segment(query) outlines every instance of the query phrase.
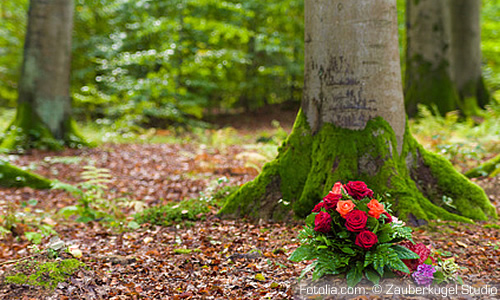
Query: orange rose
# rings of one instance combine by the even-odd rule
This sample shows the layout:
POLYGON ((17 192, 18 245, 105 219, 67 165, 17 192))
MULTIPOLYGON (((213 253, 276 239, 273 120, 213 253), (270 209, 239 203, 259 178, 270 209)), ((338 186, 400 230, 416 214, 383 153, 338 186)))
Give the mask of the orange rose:
POLYGON ((346 215, 354 209, 355 205, 351 200, 347 200, 345 201, 339 201, 337 204, 337 206, 336 211, 340 213, 342 217, 346 218, 345 217, 346 215))
POLYGON ((371 216, 377 219, 379 219, 379 216, 385 212, 386 212, 384 207, 383 204, 379 203, 376 199, 372 199, 367 205, 367 207, 371 210, 367 213, 371 216))

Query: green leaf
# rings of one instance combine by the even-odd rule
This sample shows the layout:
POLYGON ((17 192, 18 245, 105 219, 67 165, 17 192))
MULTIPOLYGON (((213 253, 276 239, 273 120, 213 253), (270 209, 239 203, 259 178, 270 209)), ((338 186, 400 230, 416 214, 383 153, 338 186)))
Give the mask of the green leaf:
POLYGON ((362 272, 363 268, 363 264, 359 261, 357 261, 355 266, 351 267, 351 269, 347 272, 346 277, 347 283, 349 287, 353 287, 358 284, 361 280, 363 276, 362 272))
POLYGON ((366 278, 374 284, 378 284, 381 276, 375 271, 371 268, 366 268, 364 271, 366 278))
POLYGON ((79 214, 80 209, 76 206, 66 206, 58 211, 58 214, 60 214, 66 219, 73 215, 75 215, 79 214))
POLYGON ((293 252, 289 258, 290 261, 299 262, 299 261, 308 260, 314 259, 316 254, 315 247, 311 245, 305 244, 299 247, 293 252))
POLYGON ((390 248, 394 250, 400 259, 418 259, 420 258, 419 255, 414 252, 403 246, 398 245, 394 245, 390 248))
POLYGON ((127 225, 127 227, 133 230, 136 230, 140 228, 140 226, 137 222, 133 221, 130 221, 127 225))
POLYGON ((305 219, 306 224, 312 227, 314 227, 314 224, 315 218, 317 214, 318 213, 311 213, 311 214, 307 216, 306 221, 305 219))
POLYGON ((338 233, 337 232, 337 236, 342 239, 348 238, 349 237, 349 233, 346 231, 342 231, 338 233))
POLYGON ((304 268, 301 273, 298 279, 299 281, 309 272, 316 267, 316 266, 318 262, 319 261, 315 261, 313 262, 304 268))
POLYGON ((75 220, 77 222, 86 223, 91 221, 95 219, 89 216, 81 216, 79 217, 75 220))
POLYGON ((379 267, 377 268, 376 269, 376 270, 381 277, 385 276, 384 275, 384 267, 379 267))
POLYGON ((379 233, 378 238, 378 242, 381 243, 386 243, 392 240, 392 232, 384 230, 381 230, 379 233))
POLYGON ((5 233, 6 234, 11 233, 11 231, 6 229, 5 227, 1 226, 0 227, 0 233, 5 233))
POLYGON ((24 234, 28 241, 29 241, 35 244, 40 244, 42 239, 42 234, 37 232, 25 232, 24 234))
POLYGON ((393 269, 409 274, 407 273, 411 273, 410 272, 407 266, 398 258, 394 260, 391 260, 389 264, 393 269))
POLYGON ((347 247, 343 247, 342 249, 341 247, 341 251, 348 254, 352 254, 352 255, 356 253, 355 250, 354 250, 351 248, 347 247))
POLYGON ((327 273, 328 269, 324 267, 323 267, 318 264, 315 269, 313 273, 312 280, 317 280, 327 273))
POLYGON ((441 271, 437 271, 433 274, 434 280, 433 278, 433 283, 438 284, 439 284, 445 281, 445 277, 443 273, 441 271))

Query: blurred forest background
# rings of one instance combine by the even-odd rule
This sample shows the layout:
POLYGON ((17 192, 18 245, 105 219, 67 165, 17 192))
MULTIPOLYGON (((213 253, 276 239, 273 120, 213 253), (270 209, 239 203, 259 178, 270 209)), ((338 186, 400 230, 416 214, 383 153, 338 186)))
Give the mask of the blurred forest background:
MULTIPOLYGON (((71 94, 73 102, 73 117, 80 123, 85 137, 96 142, 137 141, 137 137, 155 139, 160 135, 171 136, 170 131, 161 132, 160 128, 171 129, 176 133, 187 131, 206 138, 206 128, 213 128, 207 121, 221 120, 221 114, 241 113, 254 118, 254 123, 260 123, 259 112, 269 112, 267 105, 277 105, 274 118, 282 114, 281 123, 275 121, 272 126, 279 131, 290 126, 300 102, 303 83, 303 51, 304 3, 299 0, 288 0, 272 3, 259 0, 239 1, 191 0, 140 1, 120 0, 76 0, 72 47, 71 94)), ((500 97, 500 0, 483 0, 481 15, 481 31, 482 71, 486 85, 494 99, 480 115, 465 120, 453 112, 443 117, 432 114, 432 109, 420 107, 419 118, 411 123, 413 132, 425 146, 446 156, 462 171, 478 164, 480 160, 492 157, 498 150, 498 118, 500 111, 497 101, 500 97)), ((0 4, 0 136, 15 117, 29 0, 3 0, 0 4)), ((405 1, 398 0, 399 41, 403 76, 405 69, 406 30, 405 25, 405 1)), ((263 140, 270 140, 268 132, 257 136, 263 140)))
MULTIPOLYGON (((207 114, 234 111, 252 111, 267 105, 288 102, 300 103, 303 80, 303 0, 287 0, 271 3, 259 0, 240 1, 186 0, 182 1, 76 0, 72 49, 71 93, 73 98, 73 115, 80 121, 94 121, 101 125, 112 125, 124 132, 138 130, 143 127, 163 127, 171 125, 203 126, 199 121, 207 114)), ((27 19, 28 0, 3 0, 0 6, 0 107, 4 108, 2 122, 10 119, 16 104, 27 19)), ((496 0, 484 0, 481 16, 483 72, 487 86, 498 100, 500 93, 500 2, 496 0)), ((405 56, 405 22, 404 1, 398 0, 401 58, 405 56)))

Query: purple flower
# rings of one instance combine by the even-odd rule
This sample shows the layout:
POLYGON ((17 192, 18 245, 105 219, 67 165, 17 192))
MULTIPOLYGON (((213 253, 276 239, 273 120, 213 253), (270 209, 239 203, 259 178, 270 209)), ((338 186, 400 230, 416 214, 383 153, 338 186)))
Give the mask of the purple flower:
POLYGON ((430 286, 432 282, 434 277, 433 275, 436 271, 434 267, 432 265, 422 264, 420 265, 419 265, 417 269, 412 275, 415 281, 418 285, 430 286))

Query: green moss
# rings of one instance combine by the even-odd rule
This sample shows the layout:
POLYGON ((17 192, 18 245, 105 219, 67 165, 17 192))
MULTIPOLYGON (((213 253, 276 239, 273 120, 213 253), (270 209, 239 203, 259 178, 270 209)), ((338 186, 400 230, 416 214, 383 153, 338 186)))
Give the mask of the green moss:
POLYGON ((499 173, 500 168, 500 154, 493 158, 481 164, 477 167, 472 169, 465 173, 465 175, 469 178, 475 178, 477 177, 486 176, 499 173))
POLYGON ((287 203, 295 203, 298 196, 302 194, 302 190, 307 179, 311 163, 311 152, 313 139, 305 117, 300 110, 291 133, 278 150, 279 153, 276 159, 264 166, 262 172, 252 181, 245 184, 238 190, 229 196, 220 212, 220 214, 238 216, 247 215, 253 218, 263 217, 280 220, 286 217, 286 214, 290 207, 287 203), (280 203, 275 200, 282 199, 280 203))
MULTIPOLYGON (((481 188, 473 183, 460 173, 454 169, 451 163, 439 155, 425 151, 420 147, 425 164, 429 166, 433 175, 437 180, 437 191, 439 196, 443 195, 453 200, 452 205, 457 208, 449 209, 453 212, 455 211, 466 217, 477 220, 486 220, 490 217, 496 217, 496 211, 494 207, 489 201, 487 196, 481 188)), ((437 199, 442 201, 442 197, 437 199)))
POLYGON ((381 118, 376 118, 368 122, 366 128, 358 131, 339 128, 331 124, 325 124, 316 135, 312 136, 303 113, 299 112, 296 123, 290 136, 279 150, 278 157, 267 165, 259 176, 253 181, 247 183, 229 197, 220 213, 232 216, 249 216, 253 218, 283 219, 291 208, 296 217, 305 217, 337 181, 344 182, 358 180, 364 181, 379 195, 390 194, 388 201, 392 201, 399 216, 410 221, 437 219, 471 222, 470 218, 483 220, 489 217, 496 217, 495 211, 482 190, 452 168, 450 163, 437 155, 426 152, 414 139, 407 128, 401 155, 397 151, 395 135, 389 124, 381 118), (443 196, 451 198, 453 202, 443 201, 443 196), (278 199, 282 199, 281 203, 292 203, 288 206, 280 205, 278 199))
POLYGON ((38 189, 49 189, 51 186, 51 181, 38 175, 25 171, 17 167, 11 165, 1 160, 0 161, 0 186, 5 187, 20 187, 27 186, 38 189))
POLYGON ((446 70, 448 63, 443 61, 438 67, 433 67, 431 63, 424 61, 422 57, 418 55, 407 59, 405 89, 405 104, 407 113, 409 117, 415 117, 418 111, 416 106, 420 103, 431 108, 436 107, 438 113, 444 116, 447 112, 459 109, 459 97, 456 88, 446 70))
POLYGON ((482 227, 487 228, 491 228, 500 230, 500 225, 496 224, 486 224, 482 227))
POLYGON ((21 152, 25 149, 36 148, 41 149, 60 150, 65 146, 75 148, 79 148, 83 146, 93 146, 87 142, 79 132, 77 128, 76 123, 72 118, 68 118, 64 126, 64 134, 62 138, 58 139, 54 137, 50 130, 41 120, 33 110, 28 103, 23 103, 18 106, 16 116, 1 139, 0 149, 11 151, 17 151, 21 152))
POLYGON ((490 98, 491 96, 485 84, 482 76, 476 80, 472 80, 466 84, 464 86, 459 92, 462 103, 464 114, 468 116, 473 115, 478 115, 479 109, 485 109, 486 105, 490 102, 490 98))
POLYGON ((5 282, 13 284, 24 284, 34 286, 40 286, 46 288, 54 289, 57 285, 57 284, 65 281, 75 272, 80 268, 85 266, 85 264, 75 259, 66 259, 57 261, 41 263, 34 261, 23 262, 15 266, 13 270, 18 272, 13 275, 9 275, 5 276, 5 282))

